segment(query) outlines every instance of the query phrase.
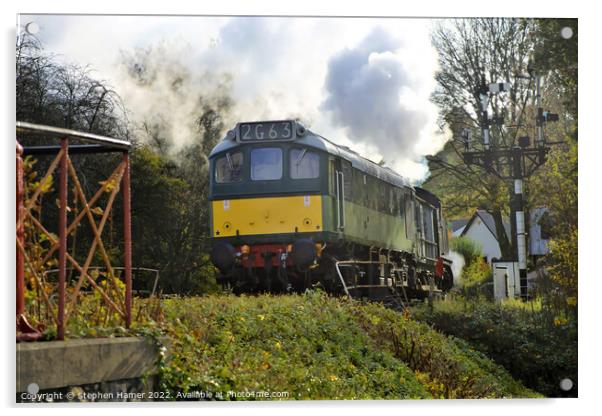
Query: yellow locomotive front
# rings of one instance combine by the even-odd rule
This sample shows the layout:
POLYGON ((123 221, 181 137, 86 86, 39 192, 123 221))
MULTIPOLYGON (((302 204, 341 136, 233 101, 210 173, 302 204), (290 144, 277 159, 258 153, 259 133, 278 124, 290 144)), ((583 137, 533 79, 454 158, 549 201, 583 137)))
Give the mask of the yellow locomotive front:
POLYGON ((309 233, 322 230, 322 203, 320 195, 295 195, 291 196, 263 197, 246 197, 235 199, 214 200, 211 204, 212 216, 212 238, 244 236, 253 236, 298 233, 309 233))

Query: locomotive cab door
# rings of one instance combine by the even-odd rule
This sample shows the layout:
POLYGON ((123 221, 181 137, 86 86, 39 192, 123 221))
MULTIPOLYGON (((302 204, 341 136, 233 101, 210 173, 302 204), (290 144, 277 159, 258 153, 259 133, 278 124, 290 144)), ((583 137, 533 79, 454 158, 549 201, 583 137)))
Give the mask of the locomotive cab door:
POLYGON ((423 219, 422 204, 414 198, 415 218, 414 216, 415 229, 416 233, 415 235, 417 244, 416 249, 416 253, 419 258, 423 258, 425 256, 424 237, 424 226, 423 219))
POLYGON ((335 226, 337 231, 342 231, 345 226, 345 177, 341 159, 335 159, 333 162, 333 184, 335 196, 334 219, 335 226))

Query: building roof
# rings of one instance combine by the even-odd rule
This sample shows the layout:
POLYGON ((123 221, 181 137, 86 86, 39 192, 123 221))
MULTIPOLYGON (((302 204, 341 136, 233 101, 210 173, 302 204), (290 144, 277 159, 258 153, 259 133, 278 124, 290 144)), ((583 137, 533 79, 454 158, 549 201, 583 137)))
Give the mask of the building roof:
POLYGON ((469 220, 467 219, 459 219, 461 220, 457 220, 451 221, 451 226, 452 232, 455 232, 463 227, 467 224, 469 220))
MULTIPOLYGON (((495 220, 491 214, 484 210, 477 210, 468 222, 463 230, 461 235, 465 235, 476 218, 480 218, 483 223, 488 228, 495 238, 499 241, 499 238, 495 224, 495 220)), ((508 238, 510 238, 510 226, 507 221, 503 221, 504 230, 508 238)))

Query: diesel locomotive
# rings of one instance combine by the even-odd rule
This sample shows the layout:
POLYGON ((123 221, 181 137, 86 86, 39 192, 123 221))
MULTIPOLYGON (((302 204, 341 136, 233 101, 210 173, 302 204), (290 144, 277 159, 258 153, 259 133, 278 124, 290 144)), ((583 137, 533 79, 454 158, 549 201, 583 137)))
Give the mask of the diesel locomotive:
POLYGON ((236 293, 275 292, 299 292, 314 286, 322 287, 326 292, 373 300, 423 298, 435 292, 445 292, 453 286, 451 261, 445 256, 448 252, 448 237, 440 202, 436 196, 421 188, 412 186, 400 175, 361 156, 347 147, 340 146, 304 127, 294 120, 238 123, 210 153, 211 260, 217 269, 218 281, 236 293))

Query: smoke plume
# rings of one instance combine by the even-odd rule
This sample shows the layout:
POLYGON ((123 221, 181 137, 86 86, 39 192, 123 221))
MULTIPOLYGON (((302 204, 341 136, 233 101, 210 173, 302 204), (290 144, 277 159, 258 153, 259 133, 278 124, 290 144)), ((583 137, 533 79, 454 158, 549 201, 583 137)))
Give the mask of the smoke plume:
POLYGON ((222 118, 229 115, 231 104, 230 96, 231 80, 228 74, 196 69, 194 64, 185 60, 191 55, 189 45, 173 44, 164 41, 146 48, 136 48, 132 50, 122 51, 117 81, 120 93, 129 109, 133 123, 138 129, 137 136, 154 144, 166 151, 177 150, 191 143, 198 143, 204 127, 203 116, 209 111, 217 111, 222 118))
POLYGON ((197 142, 203 133, 198 120, 211 109, 218 110, 224 129, 232 128, 237 121, 296 118, 313 131, 376 161, 383 159, 388 166, 415 182, 424 179, 429 172, 423 156, 439 151, 447 136, 437 128, 437 109, 429 100, 435 86, 434 74, 437 68, 437 56, 430 42, 429 21, 424 19, 366 19, 179 16, 116 16, 22 15, 23 22, 35 21, 40 27, 40 37, 47 51, 84 66, 90 65, 119 93, 129 111, 129 119, 141 128, 141 137, 148 137, 174 149, 197 142))
POLYGON ((429 100, 430 92, 428 80, 432 78, 431 68, 421 68, 420 73, 406 63, 413 58, 404 48, 403 42, 381 28, 376 28, 355 47, 341 51, 330 59, 325 84, 327 97, 322 106, 323 110, 330 112, 334 123, 343 127, 353 141, 372 144, 388 165, 393 165, 401 173, 412 164, 420 164, 424 155, 438 151, 446 141, 446 136, 436 127, 437 110, 429 100))
POLYGON ((452 271, 453 275, 454 285, 459 285, 462 280, 462 271, 464 267, 465 263, 465 259, 460 253, 450 250, 447 256, 452 260, 452 271))

